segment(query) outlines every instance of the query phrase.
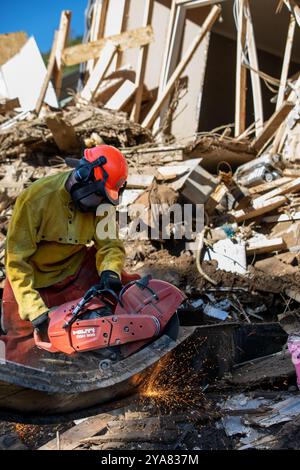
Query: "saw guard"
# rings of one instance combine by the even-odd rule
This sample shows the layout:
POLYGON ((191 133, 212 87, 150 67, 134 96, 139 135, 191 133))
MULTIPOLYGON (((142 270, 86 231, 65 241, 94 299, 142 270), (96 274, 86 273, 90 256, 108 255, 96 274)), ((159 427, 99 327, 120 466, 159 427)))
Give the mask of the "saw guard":
POLYGON ((43 341, 37 329, 34 333, 34 337, 37 347, 52 352, 62 352, 69 355, 78 352, 84 352, 113 346, 124 345, 131 343, 130 351, 135 351, 134 343, 140 348, 150 340, 160 335, 170 320, 186 297, 179 289, 164 281, 147 279, 147 282, 137 281, 129 284, 122 289, 118 304, 114 299, 94 298, 88 302, 75 320, 73 314, 74 307, 80 302, 82 298, 63 304, 49 315, 50 320, 48 331, 49 341, 43 341), (106 307, 110 303, 112 314, 89 319, 79 318, 92 311, 99 312, 101 308, 106 307), (72 323, 69 327, 65 327, 72 318, 72 323))

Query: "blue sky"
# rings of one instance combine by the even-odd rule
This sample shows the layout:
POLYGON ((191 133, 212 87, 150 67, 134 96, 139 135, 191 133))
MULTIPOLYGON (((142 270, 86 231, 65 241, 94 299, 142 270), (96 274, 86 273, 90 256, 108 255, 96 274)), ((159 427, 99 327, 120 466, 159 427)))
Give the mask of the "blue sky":
POLYGON ((62 10, 72 10, 71 31, 71 37, 83 34, 84 30, 84 11, 87 5, 87 0, 1 0, 0 27, 0 34, 18 31, 25 31, 29 36, 33 35, 37 42, 41 52, 46 52, 51 48, 54 32, 58 26, 60 18, 60 14, 62 10))

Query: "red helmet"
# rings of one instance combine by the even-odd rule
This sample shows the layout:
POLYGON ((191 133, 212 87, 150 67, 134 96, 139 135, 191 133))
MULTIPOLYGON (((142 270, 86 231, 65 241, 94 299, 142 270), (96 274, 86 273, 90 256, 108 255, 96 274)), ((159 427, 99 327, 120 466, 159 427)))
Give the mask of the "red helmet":
POLYGON ((115 147, 107 145, 100 145, 95 147, 86 149, 84 151, 84 158, 91 163, 95 161, 101 157, 105 157, 106 161, 101 167, 95 167, 93 170, 96 181, 103 181, 103 169, 107 174, 107 178, 104 184, 104 190, 108 199, 114 204, 118 202, 119 195, 119 191, 126 182, 128 175, 128 166, 124 155, 115 147))

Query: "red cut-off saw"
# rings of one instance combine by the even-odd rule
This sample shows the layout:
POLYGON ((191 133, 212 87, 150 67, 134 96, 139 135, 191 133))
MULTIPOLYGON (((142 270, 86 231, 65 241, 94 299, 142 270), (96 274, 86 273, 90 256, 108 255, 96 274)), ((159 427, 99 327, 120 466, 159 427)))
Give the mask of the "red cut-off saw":
POLYGON ((175 315, 179 306, 186 300, 185 294, 168 282, 154 279, 150 275, 139 280, 131 282, 124 286, 118 295, 113 291, 107 289, 101 290, 96 286, 90 288, 82 298, 63 304, 49 314, 48 340, 44 342, 37 328, 34 332, 34 337, 37 347, 53 353, 61 352, 70 355, 76 352, 83 352, 99 350, 116 346, 122 347, 122 355, 127 356, 133 353, 163 333, 175 315))

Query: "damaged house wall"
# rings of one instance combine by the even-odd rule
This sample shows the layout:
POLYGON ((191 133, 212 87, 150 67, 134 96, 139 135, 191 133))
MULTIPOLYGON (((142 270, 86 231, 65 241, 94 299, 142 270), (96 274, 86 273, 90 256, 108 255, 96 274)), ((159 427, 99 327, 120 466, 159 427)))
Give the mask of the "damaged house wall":
MULTIPOLYGON (((234 122, 235 80, 236 56, 236 29, 233 14, 233 0, 226 0, 222 5, 222 21, 215 24, 211 34, 205 78, 199 126, 199 131, 207 131, 222 125, 234 122)), ((287 8, 283 8, 280 13, 276 14, 276 4, 271 0, 251 0, 250 5, 257 48, 258 60, 260 70, 279 80, 281 71, 289 20, 289 13, 287 8), (265 20, 266 11, 268 15, 268 21, 265 20)), ((276 103, 270 101, 275 94, 267 87, 263 80, 261 79, 262 97, 265 121, 274 113, 276 103)), ((300 42, 300 30, 296 28, 288 77, 292 76, 298 72, 300 60, 299 47, 295 47, 300 42)), ((248 71, 247 82, 247 115, 246 128, 254 121, 253 98, 250 76, 248 71)), ((270 86, 276 90, 276 86, 270 86)))
MULTIPOLYGON (((236 27, 234 21, 233 10, 234 0, 224 0, 222 4, 222 18, 214 26, 211 34, 207 36, 196 52, 183 75, 188 87, 188 92, 182 96, 171 125, 171 133, 180 138, 191 137, 197 131, 207 131, 222 125, 234 123, 235 72, 236 54, 236 27)), ((250 5, 257 48, 258 60, 260 70, 279 80, 289 21, 289 11, 285 8, 276 14, 276 6, 272 0, 251 0, 250 5), (266 11, 268 15, 268 22, 264 21, 266 11), (276 34, 271 33, 276 30, 276 34)), ((164 49, 160 44, 165 44, 172 0, 155 0, 152 17, 155 40, 149 47, 148 58, 145 77, 145 83, 148 89, 156 93, 162 64, 164 49)), ((210 9, 209 5, 187 10, 183 38, 177 38, 180 43, 180 51, 177 62, 182 58, 190 42, 200 30, 202 24, 210 9)), ((127 29, 136 28, 142 23, 144 3, 137 0, 131 0, 128 15, 127 29)), ((261 79, 263 107, 266 121, 275 110, 275 104, 270 101, 273 94, 261 79)), ((254 115, 252 89, 248 72, 247 99, 247 126, 253 122, 254 115)), ((137 62, 138 51, 132 49, 124 52, 122 59, 122 67, 129 64, 134 68, 137 62)), ((300 62, 300 55, 297 48, 293 47, 289 75, 296 73, 300 62)), ((300 41, 300 32, 296 28, 294 44, 300 41)), ((161 114, 161 119, 166 110, 165 106, 161 114)))

